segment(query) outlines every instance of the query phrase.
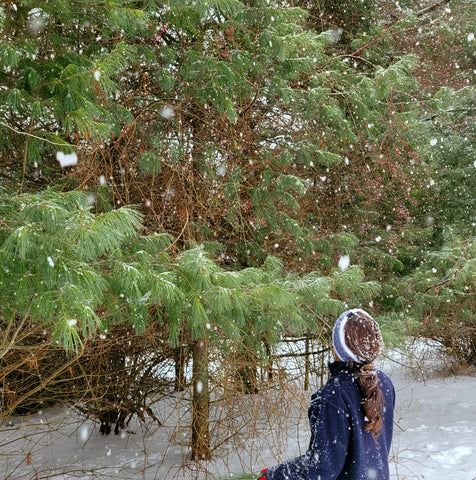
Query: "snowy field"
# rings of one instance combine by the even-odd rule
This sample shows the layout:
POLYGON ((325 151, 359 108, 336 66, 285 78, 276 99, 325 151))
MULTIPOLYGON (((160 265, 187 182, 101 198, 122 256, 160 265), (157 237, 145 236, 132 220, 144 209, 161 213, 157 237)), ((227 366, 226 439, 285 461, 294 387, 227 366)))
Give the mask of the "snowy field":
POLYGON ((397 396, 394 437, 392 450, 393 454, 391 465, 392 478, 402 480, 418 479, 439 480, 476 480, 476 411, 475 407, 476 393, 476 376, 463 375, 438 378, 423 366, 418 375, 421 380, 415 381, 414 376, 416 372, 411 376, 397 364, 387 359, 384 368, 394 380, 397 396))
MULTIPOLYGON (((289 389, 284 397, 276 398, 276 391, 246 396, 245 400, 236 399, 236 404, 215 407, 229 413, 219 416, 223 426, 214 426, 214 438, 223 438, 223 444, 216 449, 214 461, 197 464, 188 460, 188 434, 189 414, 186 401, 177 409, 176 397, 168 397, 156 413, 164 425, 131 425, 132 433, 101 435, 97 424, 81 418, 72 410, 56 408, 25 418, 13 418, 11 424, 0 426, 0 478, 6 480, 60 479, 65 480, 81 479, 86 480, 102 479, 169 480, 221 479, 245 472, 254 471, 303 452, 306 448, 309 433, 307 429, 307 404, 311 392, 289 389), (236 435, 227 440, 230 425, 236 435)), ((394 381, 397 393, 396 421, 391 464, 391 479, 396 480, 476 480, 476 377, 466 375, 447 377, 436 376, 433 372, 438 369, 438 362, 427 352, 420 350, 417 357, 393 351, 387 354, 380 366, 394 381)))

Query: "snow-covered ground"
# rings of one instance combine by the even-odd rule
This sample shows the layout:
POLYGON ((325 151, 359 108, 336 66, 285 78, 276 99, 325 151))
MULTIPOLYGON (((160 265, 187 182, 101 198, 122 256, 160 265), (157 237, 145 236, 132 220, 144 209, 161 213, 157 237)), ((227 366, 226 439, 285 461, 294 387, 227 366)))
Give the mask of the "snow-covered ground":
POLYGON ((396 388, 397 398, 391 468, 392 478, 403 480, 419 479, 436 480, 476 480, 476 377, 467 375, 449 376, 444 377, 438 376, 438 365, 413 364, 414 369, 418 368, 419 372, 413 371, 412 377, 399 365, 387 359, 383 366, 393 379, 396 388), (415 381, 414 375, 420 376, 420 381, 415 381))
MULTIPOLYGON (((164 425, 131 425, 132 433, 105 436, 100 434, 98 425, 83 419, 70 409, 56 408, 25 418, 15 418, 10 425, 0 425, 0 478, 5 480, 76 479, 91 480, 98 479, 171 480, 220 479, 244 472, 257 471, 264 467, 303 452, 306 447, 309 434, 307 427, 307 404, 311 391, 290 388, 278 397, 276 390, 233 399, 216 407, 215 415, 219 422, 213 424, 214 439, 224 439, 215 452, 215 460, 198 464, 188 460, 189 416, 186 401, 177 409, 176 397, 167 398, 155 412, 164 425), (228 434, 235 434, 227 440, 228 434)), ((382 360, 381 366, 393 379, 397 392, 396 421, 391 464, 392 480, 476 480, 476 377, 467 375, 444 377, 434 375, 439 365, 420 350, 417 357, 392 351, 382 360)))

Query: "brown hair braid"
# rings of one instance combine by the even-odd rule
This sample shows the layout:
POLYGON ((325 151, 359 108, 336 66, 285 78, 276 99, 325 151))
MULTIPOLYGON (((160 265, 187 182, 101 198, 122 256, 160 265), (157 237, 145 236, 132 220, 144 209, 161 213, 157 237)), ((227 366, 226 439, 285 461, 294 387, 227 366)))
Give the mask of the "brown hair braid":
POLYGON ((371 431, 373 435, 377 436, 382 426, 382 421, 383 395, 378 383, 378 376, 372 363, 377 356, 383 343, 379 327, 377 323, 370 317, 360 312, 355 312, 350 315, 344 328, 345 340, 347 347, 360 359, 364 359, 363 363, 350 362, 350 370, 358 381, 359 388, 363 397, 362 405, 366 419, 365 431, 371 431))

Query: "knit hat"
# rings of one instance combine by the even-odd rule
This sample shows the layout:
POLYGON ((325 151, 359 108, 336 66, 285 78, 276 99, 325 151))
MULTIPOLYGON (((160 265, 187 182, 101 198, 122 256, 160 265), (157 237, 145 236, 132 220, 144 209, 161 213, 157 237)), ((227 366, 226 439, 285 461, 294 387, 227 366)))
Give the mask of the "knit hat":
MULTIPOLYGON (((366 358, 365 352, 353 352, 346 343, 345 338, 345 326, 350 316, 354 314, 361 315, 368 318, 376 324, 372 317, 368 313, 361 309, 351 309, 341 314, 335 323, 332 334, 332 339, 334 348, 340 360, 347 362, 352 361, 358 363, 365 363, 370 359, 366 358)), ((381 338, 379 333, 379 344, 382 344, 381 338)))

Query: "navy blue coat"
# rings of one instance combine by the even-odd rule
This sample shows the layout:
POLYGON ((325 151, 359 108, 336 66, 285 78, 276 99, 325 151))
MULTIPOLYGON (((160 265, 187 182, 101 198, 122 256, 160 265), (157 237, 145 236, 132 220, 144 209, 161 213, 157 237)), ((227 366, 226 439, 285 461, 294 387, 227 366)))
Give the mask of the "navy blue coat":
POLYGON ((393 417, 395 401, 394 387, 390 379, 381 370, 377 373, 384 400, 383 416, 383 426, 377 437, 364 430, 365 418, 361 404, 362 397, 355 379, 349 371, 347 362, 334 362, 329 365, 331 376, 325 385, 312 396, 308 414, 311 431, 311 437, 309 447, 305 455, 287 461, 269 468, 266 474, 266 480, 389 480, 389 471, 388 460, 393 431, 393 417))

